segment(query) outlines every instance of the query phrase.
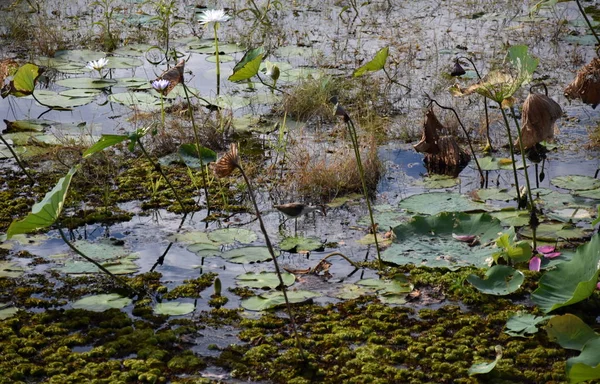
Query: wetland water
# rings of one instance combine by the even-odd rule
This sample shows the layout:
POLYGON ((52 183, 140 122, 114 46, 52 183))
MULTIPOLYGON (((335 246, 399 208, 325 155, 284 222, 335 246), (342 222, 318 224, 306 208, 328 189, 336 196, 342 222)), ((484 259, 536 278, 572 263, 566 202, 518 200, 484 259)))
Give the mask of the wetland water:
MULTIPOLYGON (((279 157, 285 153, 332 153, 347 145, 343 123, 332 118, 331 106, 323 112, 294 117, 288 96, 318 81, 322 89, 338 78, 346 84, 335 91, 354 119, 370 129, 358 127, 363 138, 379 131, 377 154, 385 169, 373 193, 375 219, 382 233, 409 221, 414 214, 436 214, 446 210, 495 212, 517 204, 509 197, 482 199, 489 204, 461 209, 462 200, 445 207, 438 195, 461 199, 479 189, 479 177, 473 161, 455 179, 431 180, 420 155, 412 147, 420 138, 428 97, 455 108, 479 147, 485 142, 483 110, 480 96, 454 98, 447 89, 457 81, 464 87, 475 82, 472 66, 464 61, 468 73, 458 80, 447 75, 458 56, 471 57, 483 75, 502 65, 508 46, 527 45, 531 54, 540 60, 532 79, 545 81, 549 95, 563 107, 554 144, 543 164, 527 168, 539 196, 549 196, 542 202, 543 212, 569 218, 585 213, 573 226, 588 237, 600 195, 570 197, 568 187, 553 180, 574 175, 593 176, 600 165, 597 149, 588 148, 589 133, 598 128, 598 112, 579 100, 567 101, 562 93, 581 67, 595 57, 594 43, 573 0, 532 9, 533 4, 515 1, 375 1, 361 5, 354 2, 215 2, 207 6, 226 9, 230 20, 219 23, 220 89, 217 96, 213 29, 197 23, 204 8, 187 1, 136 2, 132 1, 69 2, 48 0, 36 2, 0 2, 2 10, 0 58, 33 63, 46 69, 33 94, 59 109, 43 106, 31 96, 0 99, 0 116, 7 122, 4 136, 37 171, 62 166, 69 151, 81 152, 105 134, 126 134, 147 124, 161 122, 161 108, 166 108, 167 127, 191 130, 182 88, 162 100, 149 84, 177 61, 164 59, 166 11, 169 11, 168 44, 185 62, 184 79, 193 94, 196 118, 207 125, 214 121, 229 128, 215 131, 215 150, 222 154, 228 142, 240 141, 243 155, 252 166, 257 198, 271 240, 281 250, 290 237, 314 242, 303 252, 282 251, 278 263, 297 276, 290 290, 314 292, 312 302, 325 305, 376 293, 387 304, 436 310, 443 305, 461 302, 456 298, 406 303, 406 292, 367 286, 379 277, 376 267, 357 270, 340 256, 332 256, 320 274, 305 274, 331 252, 339 252, 355 262, 376 260, 365 201, 359 195, 322 201, 304 196, 280 180, 297 170, 279 157), (252 83, 228 81, 246 50, 262 45, 281 71, 276 92, 253 78, 252 83), (326 215, 310 214, 279 226, 284 218, 272 205, 295 201, 330 204, 326 215), (385 68, 353 79, 351 74, 384 47, 390 47, 385 68), (424 207, 401 205, 409 196, 431 193, 424 207), (86 67, 87 62, 108 56, 110 65, 99 73, 86 67), (106 23, 112 23, 114 50, 106 50, 106 23), (21 122, 22 130, 8 129, 11 122, 21 122), (277 177, 265 170, 282 165, 277 177), (285 136, 273 127, 287 123, 285 136), (98 84, 101 75, 110 83, 98 84), (281 150, 282 136, 288 144, 281 150)), ((247 308, 242 314, 253 320, 261 315, 244 305, 246 296, 230 289, 243 287, 258 295, 273 291, 240 284, 240 275, 274 270, 264 253, 265 240, 241 182, 231 185, 232 195, 217 195, 216 199, 235 197, 230 204, 244 206, 243 212, 219 210, 217 217, 207 217, 205 194, 198 188, 188 197, 199 202, 201 208, 183 220, 171 195, 169 204, 154 208, 144 204, 169 189, 146 169, 152 179, 142 197, 119 201, 117 184, 107 187, 111 209, 128 214, 129 219, 105 224, 91 223, 70 228, 71 241, 101 258, 109 254, 107 263, 124 266, 115 273, 135 276, 157 268, 161 290, 174 291, 186 281, 215 273, 220 280, 225 309, 247 308), (154 265, 162 254, 163 264, 154 265)), ((54 229, 44 234, 3 242, 2 270, 18 271, 16 279, 56 273, 78 277, 90 272, 88 265, 73 255, 54 229)), ((56 174, 45 190, 32 192, 13 179, 22 175, 5 147, 0 146, 4 208, 9 212, 0 234, 5 233, 11 220, 23 218, 29 209, 9 211, 10 201, 38 202, 61 175, 56 174)), ((229 344, 246 344, 238 339, 238 326, 211 326, 186 339, 192 351, 205 358, 217 358, 229 344)), ((418 265, 451 267, 486 264, 445 250, 424 256, 418 247, 395 251, 396 242, 383 244, 394 263, 396 253, 418 265)), ((175 319, 197 319, 211 309, 212 287, 203 291, 163 300, 158 292, 149 300, 192 304, 191 310, 171 313, 175 319)), ((498 107, 490 103, 491 136, 496 158, 508 157, 506 134, 498 107)), ((487 186, 514 194, 511 168, 490 168, 487 186)), ((80 210, 103 211, 102 200, 87 198, 85 190, 77 193, 82 201, 69 203, 64 215, 76 215, 80 210)), ((8 292, 0 296, 0 305, 36 312, 45 306, 34 306, 8 292)), ((231 380, 229 366, 213 362, 205 375, 211 380, 231 380)), ((466 149, 466 141, 452 115, 439 111, 439 116, 466 149)), ((69 309, 83 296, 104 291, 96 288, 78 295, 69 295, 52 308, 69 309)), ((514 94, 518 106, 526 99, 528 84, 514 94)), ((137 161, 115 165, 116 172, 145 161, 138 153, 137 161)), ((450 383, 451 377, 432 375, 421 379, 450 383)), ((122 311, 136 316, 135 303, 128 303, 122 311)), ((178 185, 182 190, 201 179, 197 172, 195 179, 178 185)), ((599 7, 591 2, 583 2, 592 14, 599 7)), ((88 352, 86 345, 73 348, 73 352, 88 352)), ((312 93, 291 103, 307 102, 312 93)), ((522 170, 518 171, 520 186, 525 184, 522 170)), ((263 81, 270 81, 265 72, 260 72, 263 81)), ((49 294, 37 294, 48 301, 49 294)))

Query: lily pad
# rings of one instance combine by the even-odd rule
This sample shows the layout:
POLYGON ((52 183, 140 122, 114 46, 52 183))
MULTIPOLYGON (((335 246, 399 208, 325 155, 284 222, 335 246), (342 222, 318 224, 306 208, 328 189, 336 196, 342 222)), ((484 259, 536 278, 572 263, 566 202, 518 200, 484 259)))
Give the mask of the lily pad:
POLYGON ((557 342, 560 346, 566 349, 570 349, 582 351, 586 343, 589 341, 600 337, 593 329, 578 317, 572 314, 567 314, 563 315, 553 316, 545 327, 549 340, 553 342, 557 342))
POLYGON ((173 301, 175 302, 158 303, 154 308, 154 313, 160 315, 179 316, 188 314, 194 311, 195 307, 194 303, 182 302, 173 301))
POLYGON ((371 288, 372 288, 378 293, 382 295, 408 293, 412 291, 414 287, 412 283, 410 283, 406 277, 402 275, 398 275, 392 279, 381 279, 371 278, 359 280, 356 284, 371 288))
POLYGON ((432 175, 427 177, 426 177, 416 183, 417 185, 421 185, 428 189, 437 189, 450 188, 455 186, 460 183, 460 178, 453 177, 444 175, 432 175))
POLYGON ((167 239, 170 241, 185 244, 206 243, 210 244, 214 242, 208 238, 207 232, 201 231, 189 231, 182 233, 176 233, 168 236, 167 239))
POLYGON ((89 296, 83 298, 76 301, 77 302, 72 303, 72 307, 76 309, 84 309, 89 311, 98 312, 102 312, 109 309, 113 308, 120 309, 131 304, 132 302, 131 298, 124 297, 118 294, 114 293, 112 294, 104 294, 89 296))
POLYGON ((88 50, 62 50, 55 52, 54 58, 68 61, 77 62, 82 62, 85 66, 86 62, 98 60, 106 57, 106 54, 103 52, 88 50))
MULTIPOLYGON (((494 158, 489 156, 487 157, 478 158, 479 164, 482 170, 486 171, 505 170, 513 170, 512 160, 508 158, 494 158)), ((524 168, 520 160, 516 160, 517 169, 522 169, 524 168)))
MULTIPOLYGON (((539 205, 546 209, 552 210, 553 209, 562 209, 566 207, 586 207, 582 204, 578 204, 575 198, 572 194, 568 193, 561 193, 557 191, 549 189, 543 188, 539 188, 535 189, 532 189, 532 195, 537 205, 539 205)), ((581 193, 592 192, 593 191, 579 191, 581 192, 576 192, 577 194, 581 193)))
POLYGON ((95 96, 91 97, 67 97, 59 94, 53 91, 43 90, 38 90, 34 93, 36 101, 46 106, 54 108, 70 109, 90 103, 94 100, 95 96))
MULTIPOLYGON (((248 263, 261 262, 271 260, 271 255, 267 247, 251 246, 246 247, 238 248, 233 249, 223 252, 220 256, 224 259, 233 263, 244 264, 248 263)), ((279 255, 275 255, 276 257, 279 255)))
POLYGON ((486 214, 446 213, 428 217, 415 216, 408 223, 400 225, 394 228, 396 239, 391 247, 382 253, 382 259, 389 262, 400 265, 407 264, 423 265, 433 267, 446 267, 454 269, 466 265, 486 266, 495 249, 486 245, 496 238, 498 233, 502 231, 502 227, 499 221, 486 214), (471 244, 454 239, 453 235, 472 235, 477 237, 479 244, 471 244))
MULTIPOLYGON (((580 240, 590 235, 589 230, 566 223, 542 223, 537 227, 536 238, 541 241, 553 242, 559 240, 580 240)), ((530 227, 527 226, 522 228, 519 232, 522 237, 532 238, 533 234, 530 227)))
POLYGON ((567 175, 565 176, 559 176, 552 179, 551 183, 557 187, 576 191, 589 190, 600 188, 600 180, 589 176, 579 175, 567 175))
MULTIPOLYGON (((251 311, 262 311, 285 305, 285 300, 282 292, 274 291, 242 300, 241 305, 244 308, 251 311)), ((296 304, 303 303, 310 301, 314 298, 320 296, 318 293, 302 290, 298 290, 296 291, 287 291, 288 302, 296 304)))
POLYGON ((510 201, 516 199, 516 193, 513 189, 512 193, 505 189, 495 188, 491 188, 487 189, 481 189, 473 191, 471 195, 477 201, 485 202, 487 200, 510 201))
POLYGON ((550 212, 546 212, 546 218, 559 221, 566 223, 572 223, 582 221, 592 221, 592 213, 588 209, 582 208, 566 208, 562 209, 554 210, 550 212))
POLYGON ((487 270, 483 279, 473 274, 472 274, 467 277, 467 281, 470 283, 481 292, 487 294, 501 296, 510 294, 518 290, 524 281, 524 274, 520 271, 505 265, 496 265, 487 270))
POLYGON ((375 290, 369 287, 361 286, 354 284, 343 284, 336 289, 332 292, 326 295, 344 300, 352 300, 360 297, 366 295, 375 293, 375 290))
POLYGON ((490 215, 496 218, 500 221, 503 226, 515 227, 519 227, 524 226, 529 224, 530 216, 527 211, 518 210, 511 208, 506 210, 502 210, 498 212, 491 212, 490 215))
POLYGON ((204 257, 219 256, 220 254, 220 248, 217 244, 212 242, 208 243, 199 242, 199 243, 190 244, 187 248, 189 251, 194 253, 200 257, 204 257))
POLYGON ((234 244, 236 243, 249 244, 257 240, 258 236, 252 231, 246 229, 240 228, 221 228, 208 233, 208 238, 212 241, 218 244, 234 244))
POLYGON ((570 383, 577 383, 587 381, 593 382, 598 379, 600 379, 600 338, 595 338, 590 340, 585 344, 581 353, 579 356, 568 359, 566 365, 566 372, 570 383))
POLYGON ((323 247, 323 243, 320 239, 312 237, 307 237, 298 236, 294 237, 287 237, 283 239, 279 245, 279 248, 284 251, 292 252, 313 251, 319 249, 323 247))
POLYGON ((113 55, 132 56, 141 56, 153 46, 149 44, 132 44, 120 47, 113 51, 113 55))
POLYGON ((518 337, 528 337, 538 332, 537 325, 542 322, 548 320, 552 318, 552 316, 536 316, 531 314, 525 313, 516 313, 507 320, 506 329, 508 329, 504 332, 511 336, 518 337))
POLYGON ((434 215, 443 212, 458 212, 481 211, 489 209, 486 205, 472 201, 466 197, 457 193, 435 192, 431 192, 421 194, 413 195, 403 200, 399 203, 399 207, 415 213, 434 215))
POLYGON ((502 348, 498 344, 495 348, 496 356, 495 360, 491 362, 487 363, 480 363, 474 364, 469 368, 468 373, 470 376, 480 374, 486 374, 492 371, 495 367, 498 362, 502 357, 502 348))
POLYGON ((19 310, 18 308, 14 307, 8 307, 6 308, 0 309, 0 320, 4 320, 8 318, 13 317, 19 310))
POLYGON ((17 263, 12 261, 0 261, 0 278, 16 278, 21 276, 24 272, 24 268, 17 263))
POLYGON ((124 69, 135 68, 139 67, 143 65, 143 63, 140 59, 131 57, 122 57, 114 56, 110 58, 106 68, 115 69, 124 69))
POLYGON ((97 89, 92 89, 83 88, 79 89, 71 89, 63 91, 60 92, 59 95, 72 98, 87 97, 87 98, 91 97, 95 97, 101 93, 101 91, 97 89))
MULTIPOLYGON (((239 285, 252 288, 274 289, 280 286, 280 282, 277 273, 273 272, 263 272, 265 271, 258 273, 249 272, 238 276, 237 275, 236 280, 239 285)), ((295 283, 295 276, 292 274, 287 272, 283 272, 282 277, 285 285, 289 286, 295 283)))
POLYGON ((218 95, 220 96, 205 98, 211 104, 217 106, 221 108, 229 109, 233 109, 233 110, 241 108, 248 106, 250 102, 249 98, 240 96, 232 95, 218 95))
POLYGON ((113 102, 119 103, 129 107, 142 110, 142 111, 151 112, 160 110, 161 106, 160 100, 157 99, 148 93, 142 92, 127 92, 114 94, 109 95, 108 99, 113 102))
POLYGON ((65 87, 77 89, 102 89, 111 87, 116 85, 119 83, 114 79, 102 79, 83 77, 76 78, 70 78, 59 80, 55 84, 65 87))
MULTIPOLYGON (((236 59, 233 56, 220 54, 219 57, 219 62, 222 63, 232 62, 236 59)), ((206 61, 214 63, 216 63, 216 55, 206 56, 206 61)))
POLYGON ((147 79, 143 78, 132 77, 130 78, 115 78, 116 82, 115 87, 119 87, 132 89, 139 90, 152 89, 151 83, 147 79))
POLYGON ((600 188, 596 189, 595 189, 580 191, 574 191, 573 193, 577 196, 591 199, 600 200, 600 188))

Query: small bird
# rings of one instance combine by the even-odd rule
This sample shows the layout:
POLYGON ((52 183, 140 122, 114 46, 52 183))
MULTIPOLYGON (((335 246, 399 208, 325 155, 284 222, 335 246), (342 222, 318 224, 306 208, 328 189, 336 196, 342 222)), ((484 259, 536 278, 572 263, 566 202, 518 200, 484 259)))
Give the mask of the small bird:
POLYGON ((290 203, 278 205, 274 205, 274 208, 283 213, 287 218, 280 224, 280 228, 286 221, 292 218, 296 219, 295 227, 297 228, 297 218, 301 216, 315 211, 320 213, 325 216, 326 214, 325 206, 312 206, 301 203, 293 202, 295 203, 290 203))

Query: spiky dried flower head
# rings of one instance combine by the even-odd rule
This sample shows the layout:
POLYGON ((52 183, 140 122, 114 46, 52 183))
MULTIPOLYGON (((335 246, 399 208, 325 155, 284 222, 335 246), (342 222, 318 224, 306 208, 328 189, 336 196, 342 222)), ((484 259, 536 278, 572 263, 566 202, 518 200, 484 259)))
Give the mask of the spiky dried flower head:
POLYGON ((215 163, 213 167, 213 172, 217 177, 221 178, 228 177, 235 169, 239 167, 240 161, 236 144, 232 143, 228 152, 215 163))

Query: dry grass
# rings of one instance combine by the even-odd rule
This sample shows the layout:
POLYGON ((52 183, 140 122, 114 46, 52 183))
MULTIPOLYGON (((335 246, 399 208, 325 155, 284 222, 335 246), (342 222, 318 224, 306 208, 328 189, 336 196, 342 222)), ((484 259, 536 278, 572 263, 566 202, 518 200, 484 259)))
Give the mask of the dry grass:
MULTIPOLYGON (((362 184, 355 157, 353 148, 348 145, 338 148, 334 152, 320 151, 310 151, 303 142, 298 142, 292 145, 288 156, 289 170, 286 182, 289 189, 294 190, 300 197, 315 201, 327 202, 340 195, 357 192, 362 193, 362 184)), ((361 154, 368 191, 373 193, 383 172, 383 165, 377 155, 377 147, 375 139, 371 139, 366 143, 361 144, 361 154)))
POLYGON ((302 80, 284 96, 283 105, 283 110, 291 117, 299 121, 307 121, 314 118, 319 118, 327 120, 331 120, 333 116, 332 104, 328 101, 331 97, 338 93, 339 85, 339 81, 330 77, 316 78, 310 78, 302 80))

